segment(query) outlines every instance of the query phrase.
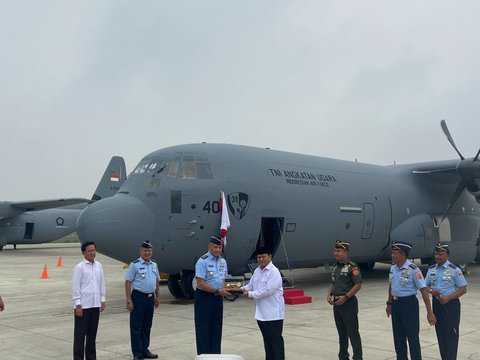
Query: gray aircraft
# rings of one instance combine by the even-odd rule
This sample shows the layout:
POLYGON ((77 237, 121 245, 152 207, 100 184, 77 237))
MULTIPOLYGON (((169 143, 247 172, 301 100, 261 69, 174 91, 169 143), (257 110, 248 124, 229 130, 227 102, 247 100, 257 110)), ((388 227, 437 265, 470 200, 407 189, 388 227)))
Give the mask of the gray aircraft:
POLYGON ((17 244, 37 244, 52 241, 65 236, 75 231, 78 217, 81 212, 86 206, 88 202, 96 201, 114 195, 126 179, 126 169, 123 157, 114 156, 110 161, 97 187, 91 200, 79 198, 73 198, 46 200, 10 202, 0 202, 0 251, 6 244, 13 244, 15 249, 17 244))
POLYGON ((466 264, 474 259, 479 231, 480 168, 479 153, 472 159, 465 159, 458 150, 443 120, 442 128, 448 139, 460 156, 460 160, 449 160, 402 165, 380 166, 245 146, 206 143, 174 146, 156 151, 144 157, 115 195, 87 206, 78 219, 77 234, 82 242, 95 240, 98 251, 124 262, 130 261, 136 256, 140 241, 151 240, 155 248, 154 257, 161 271, 169 274, 169 289, 174 297, 193 297, 194 262, 205 252, 209 236, 219 234, 221 212, 219 200, 220 191, 224 191, 231 223, 225 252, 230 274, 238 276, 250 271, 255 261, 255 248, 266 245, 273 252, 276 265, 283 269, 316 267, 333 262, 332 247, 336 238, 350 241, 352 260, 367 268, 372 268, 375 262, 390 260, 391 241, 409 241, 414 245, 410 255, 425 262, 430 262, 437 241, 449 241, 453 261, 466 264))

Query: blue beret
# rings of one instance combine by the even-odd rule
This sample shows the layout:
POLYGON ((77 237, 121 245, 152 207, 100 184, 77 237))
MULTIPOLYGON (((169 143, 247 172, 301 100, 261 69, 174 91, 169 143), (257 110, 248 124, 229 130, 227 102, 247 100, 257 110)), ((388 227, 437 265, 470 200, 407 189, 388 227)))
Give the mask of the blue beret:
POLYGON ((148 240, 144 241, 141 245, 142 248, 151 249, 153 247, 150 242, 151 241, 148 240))
POLYGON ((447 252, 448 255, 449 253, 449 245, 444 243, 439 243, 436 245, 435 252, 447 252))
POLYGON ((216 236, 212 236, 210 239, 210 243, 217 245, 223 245, 223 241, 217 237, 216 236))
POLYGON ((393 241, 391 246, 392 248, 392 250, 396 250, 404 252, 407 256, 412 247, 412 244, 405 242, 401 242, 393 241))

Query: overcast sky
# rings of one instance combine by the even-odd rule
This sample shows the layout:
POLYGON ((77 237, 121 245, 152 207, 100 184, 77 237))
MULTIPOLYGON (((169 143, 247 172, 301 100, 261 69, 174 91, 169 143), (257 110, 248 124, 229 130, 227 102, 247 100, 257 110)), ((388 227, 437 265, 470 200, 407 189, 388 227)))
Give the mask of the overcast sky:
POLYGON ((112 155, 125 157, 128 173, 146 153, 171 145, 205 141, 243 144, 384 165, 455 158, 456 154, 442 133, 439 122, 445 118, 458 146, 465 156, 472 157, 479 148, 480 109, 480 1, 422 1, 247 1, 42 1, 0 0, 0 143, 1 161, 0 200, 29 200, 63 197, 90 197, 112 155))

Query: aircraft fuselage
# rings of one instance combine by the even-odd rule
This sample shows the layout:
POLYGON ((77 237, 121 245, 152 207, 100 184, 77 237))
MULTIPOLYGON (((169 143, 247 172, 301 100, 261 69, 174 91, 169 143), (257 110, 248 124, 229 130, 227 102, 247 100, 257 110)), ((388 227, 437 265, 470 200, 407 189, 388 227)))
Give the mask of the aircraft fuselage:
POLYGON ((226 194, 231 225, 228 231, 226 253, 230 274, 246 273, 253 253, 260 242, 265 242, 273 249, 275 264, 281 268, 317 267, 333 261, 332 248, 336 238, 351 242, 351 260, 363 263, 390 259, 390 240, 404 240, 414 244, 411 257, 427 259, 432 256, 435 243, 440 240, 451 241, 452 260, 464 263, 474 259, 480 224, 478 203, 467 191, 463 193, 444 221, 440 222, 458 178, 454 176, 442 178, 413 174, 413 170, 423 165, 444 167, 457 165, 458 160, 420 164, 385 166, 371 165, 251 147, 221 144, 196 144, 175 146, 156 151, 146 156, 129 176, 116 195, 89 205, 82 213, 78 221, 77 230, 81 241, 95 241, 98 251, 122 261, 130 261, 138 257, 138 248, 143 240, 152 240, 154 247, 154 257, 161 271, 173 274, 183 270, 193 270, 196 261, 206 250, 210 236, 219 234, 220 220, 219 196, 221 190, 226 194))

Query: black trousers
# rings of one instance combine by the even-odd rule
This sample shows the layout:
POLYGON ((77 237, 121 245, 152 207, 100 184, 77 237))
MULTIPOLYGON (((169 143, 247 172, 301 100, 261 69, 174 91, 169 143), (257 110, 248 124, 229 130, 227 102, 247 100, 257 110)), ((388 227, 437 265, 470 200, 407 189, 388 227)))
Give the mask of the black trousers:
POLYGON ((407 339, 411 360, 421 360, 421 350, 419 338, 419 331, 420 327, 419 322, 419 306, 417 297, 414 294, 413 296, 403 297, 393 300, 391 310, 392 324, 395 348, 397 356, 397 360, 408 360, 407 349, 407 339))
POLYGON ((223 297, 214 295, 214 294, 203 291, 197 288, 195 293, 194 314, 196 339, 197 355, 206 354, 221 354, 221 344, 223 320, 223 297))
POLYGON ((131 297, 134 307, 133 311, 130 314, 130 327, 131 347, 133 355, 138 357, 142 357, 148 353, 149 353, 150 335, 152 324, 154 311, 155 299, 154 294, 148 295, 133 289, 131 297))
POLYGON ((459 330, 461 307, 459 299, 455 299, 443 305, 433 296, 433 311, 437 320, 435 327, 441 358, 443 360, 456 360, 457 356, 459 336, 459 330))
POLYGON ((87 309, 83 309, 82 317, 79 317, 74 314, 74 332, 73 355, 74 360, 84 360, 84 355, 86 360, 96 360, 96 338, 99 320, 100 308, 89 308, 87 309))
POLYGON ((265 360, 285 360, 284 340, 282 336, 283 326, 283 320, 266 321, 262 321, 256 320, 259 327, 263 337, 265 352, 265 360))
POLYGON ((358 310, 358 299, 354 296, 342 305, 334 305, 333 308, 334 317, 337 330, 339 337, 339 344, 340 346, 338 356, 339 360, 349 360, 348 344, 350 339, 353 351, 353 360, 361 360, 363 359, 361 338, 359 333, 358 310))

